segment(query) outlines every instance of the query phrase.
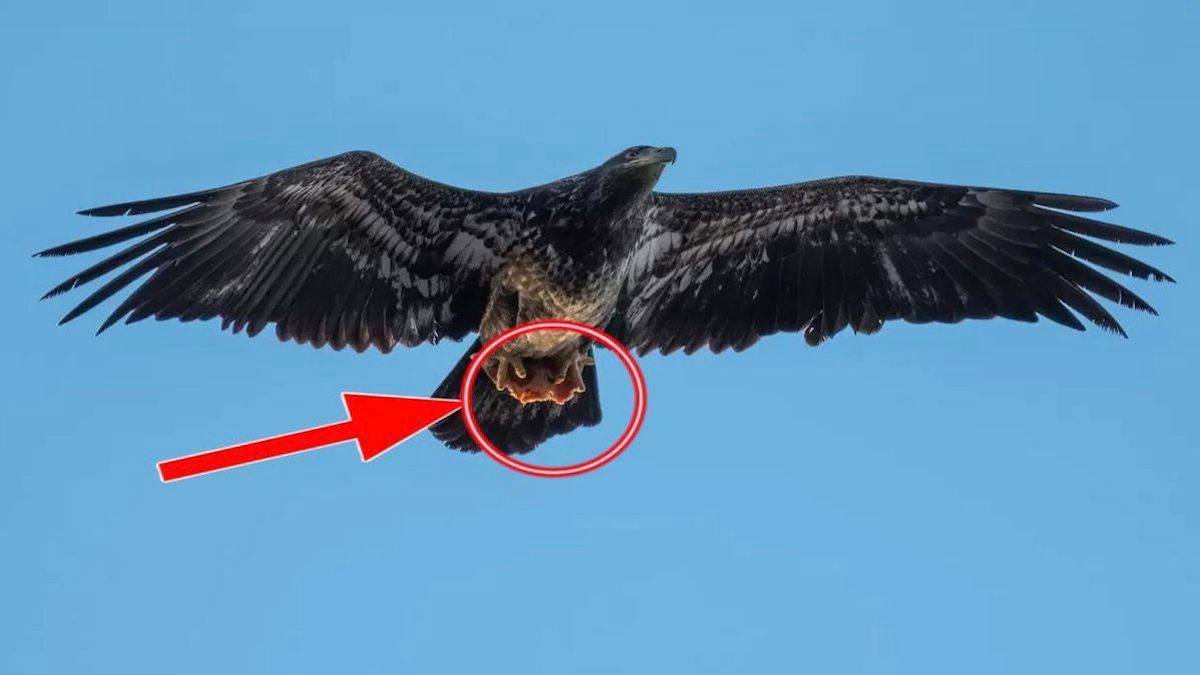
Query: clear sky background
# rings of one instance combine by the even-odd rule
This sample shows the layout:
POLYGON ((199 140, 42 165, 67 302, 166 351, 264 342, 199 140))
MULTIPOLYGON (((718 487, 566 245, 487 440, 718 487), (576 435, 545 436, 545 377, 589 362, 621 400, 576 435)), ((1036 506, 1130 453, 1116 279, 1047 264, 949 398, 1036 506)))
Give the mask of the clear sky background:
MULTIPOLYGON (((570 3, 300 2, 48 2, 7 3, 0 14, 2 371, 0 394, 0 671, 7 673, 954 673, 1200 673, 1200 445, 1197 441, 1197 227, 1200 13, 1195 2, 879 2, 570 3), (341 390, 427 395, 462 352, 460 344, 360 356, 222 334, 215 325, 145 323, 92 337, 104 311, 59 329, 54 323, 83 295, 38 304, 43 291, 93 259, 31 260, 31 252, 121 223, 73 216, 78 208, 219 185, 350 149, 373 149, 414 172, 465 186, 505 191, 590 168, 623 147, 646 142, 680 148, 660 187, 680 191, 746 187, 851 173, 1097 194, 1123 203, 1110 219, 1174 237, 1180 246, 1136 252, 1179 278, 1177 286, 1130 283, 1163 313, 1158 319, 1114 308, 1132 339, 1041 324, 889 325, 874 338, 844 334, 815 350, 797 336, 774 336, 742 355, 645 358, 652 408, 644 433, 620 460, 593 475, 559 482, 525 478, 480 457, 449 453, 427 433, 365 467, 347 445, 170 485, 157 482, 156 460, 342 419, 341 390)), ((547 446, 531 459, 556 465, 608 443, 623 425, 631 398, 618 364, 601 363, 607 423, 547 446)))

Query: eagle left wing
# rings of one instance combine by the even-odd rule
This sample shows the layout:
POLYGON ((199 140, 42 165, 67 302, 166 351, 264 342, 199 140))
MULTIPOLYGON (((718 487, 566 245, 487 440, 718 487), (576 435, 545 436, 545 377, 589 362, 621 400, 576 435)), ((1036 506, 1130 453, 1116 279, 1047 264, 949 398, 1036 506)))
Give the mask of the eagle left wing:
POLYGON ((278 339, 362 351, 373 345, 384 353, 396 346, 461 338, 478 328, 492 279, 507 247, 520 238, 521 210, 505 195, 463 189, 423 179, 370 152, 358 150, 216 189, 86 210, 85 215, 118 216, 170 211, 149 220, 42 251, 41 257, 90 252, 137 238, 136 242, 53 287, 46 298, 65 292, 125 267, 62 318, 68 322, 146 276, 101 325, 101 332, 118 321, 135 322, 146 318, 190 320, 221 318, 223 327, 254 335, 273 323, 278 339))
POLYGON ((1091 295, 1154 314, 1153 308, 1131 291, 1086 263, 1145 279, 1172 281, 1164 272, 1093 241, 1097 239, 1125 244, 1164 245, 1172 242, 1156 235, 1066 213, 1103 211, 1117 205, 1092 197, 924 183, 869 177, 845 177, 764 189, 696 194, 653 194, 646 227, 629 269, 614 333, 642 354, 652 351, 746 349, 766 334, 803 331, 808 344, 817 345, 848 326, 857 332, 874 333, 888 320, 955 323, 963 319, 1000 317, 1033 322, 1040 316, 1082 331, 1084 326, 1071 310, 1104 329, 1125 335, 1122 327, 1091 295))

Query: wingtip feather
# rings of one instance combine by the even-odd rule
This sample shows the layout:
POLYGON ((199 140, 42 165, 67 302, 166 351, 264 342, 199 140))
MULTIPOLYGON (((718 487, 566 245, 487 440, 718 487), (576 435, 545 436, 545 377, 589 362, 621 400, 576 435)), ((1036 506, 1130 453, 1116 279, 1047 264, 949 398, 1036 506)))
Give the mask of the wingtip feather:
POLYGON ((65 244, 53 247, 37 252, 31 256, 34 258, 64 257, 63 256, 74 254, 73 246, 74 242, 69 244, 65 244))
POLYGON ((1052 193, 1036 193, 1034 197, 1034 203, 1041 206, 1079 212, 1102 212, 1118 208, 1119 204, 1109 199, 1079 195, 1075 195, 1052 193))
POLYGON ((189 206, 207 201, 226 188, 213 189, 142 200, 118 203, 88 208, 77 211, 77 215, 93 217, 115 217, 151 213, 189 206))
POLYGON ((128 215, 127 212, 119 211, 113 211, 111 206, 105 207, 94 207, 76 211, 76 215, 92 217, 102 217, 128 215))

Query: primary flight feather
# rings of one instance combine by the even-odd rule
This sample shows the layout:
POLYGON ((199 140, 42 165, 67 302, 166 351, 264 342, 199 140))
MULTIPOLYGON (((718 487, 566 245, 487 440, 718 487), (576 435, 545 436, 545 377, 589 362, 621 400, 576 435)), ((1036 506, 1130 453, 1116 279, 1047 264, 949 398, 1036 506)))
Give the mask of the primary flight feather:
MULTIPOLYGON (((129 246, 50 289, 48 298, 118 271, 63 318, 68 322, 128 287, 134 286, 99 327, 101 332, 120 320, 221 318, 223 327, 255 335, 272 323, 279 339, 342 349, 393 348, 481 334, 434 394, 453 398, 472 355, 483 342, 514 325, 538 319, 570 319, 603 328, 640 353, 748 348, 761 337, 778 332, 800 332, 815 346, 846 328, 873 334, 888 320, 953 323, 967 318, 1047 319, 1082 331, 1083 319, 1124 336, 1120 324, 1095 297, 1154 314, 1148 302, 1097 269, 1159 281, 1171 281, 1168 274, 1096 241, 1138 245, 1171 244, 1157 235, 1073 214, 1113 209, 1113 202, 1092 197, 863 177, 844 177, 763 189, 693 194, 664 194, 652 190, 676 150, 635 145, 593 169, 538 187, 505 194, 473 191, 429 181, 368 152, 351 152, 217 189, 83 210, 90 216, 168 214, 40 252, 41 257, 82 253, 132 241, 129 246)), ((534 333, 507 344, 483 367, 489 381, 476 382, 476 412, 483 430, 506 452, 526 452, 553 435, 600 422, 601 413, 590 345, 571 333, 534 333)), ((455 449, 477 449, 457 414, 436 426, 433 433, 455 449)))

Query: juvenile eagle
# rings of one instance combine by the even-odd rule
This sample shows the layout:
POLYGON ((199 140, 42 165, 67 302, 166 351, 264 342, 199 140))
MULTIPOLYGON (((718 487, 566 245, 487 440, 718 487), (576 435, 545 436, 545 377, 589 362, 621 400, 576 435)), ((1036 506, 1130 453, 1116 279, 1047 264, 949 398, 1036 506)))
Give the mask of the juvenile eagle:
MULTIPOLYGON (((917 323, 1000 317, 1032 322, 1041 317, 1083 331, 1077 314, 1108 331, 1125 332, 1093 296, 1154 314, 1145 300, 1088 264, 1145 279, 1171 281, 1164 272, 1093 241, 1153 246, 1172 243, 1156 235, 1073 215, 1114 208, 1114 202, 1090 197, 863 177, 844 177, 761 189, 695 194, 665 194, 652 191, 666 165, 677 159, 673 148, 634 146, 584 172, 538 187, 507 193, 474 192, 420 178, 369 152, 351 152, 216 189, 87 209, 83 216, 117 216, 169 211, 166 215, 42 251, 41 256, 77 254, 136 239, 132 245, 57 285, 45 297, 57 295, 125 267, 62 318, 68 322, 149 274, 102 323, 100 332, 121 320, 222 318, 222 327, 254 336, 272 323, 279 339, 343 349, 391 348, 481 334, 434 395, 455 398, 464 370, 482 342, 511 326, 536 319, 570 319, 601 327, 640 353, 742 350, 776 331, 800 332, 815 346, 846 328, 870 335, 895 318, 917 323)), ((475 391, 482 430, 508 452, 527 452, 549 437, 599 422, 601 415, 591 346, 572 333, 540 333, 507 344, 487 365, 475 391)), ((450 447, 476 450, 457 414, 433 430, 450 447)))

